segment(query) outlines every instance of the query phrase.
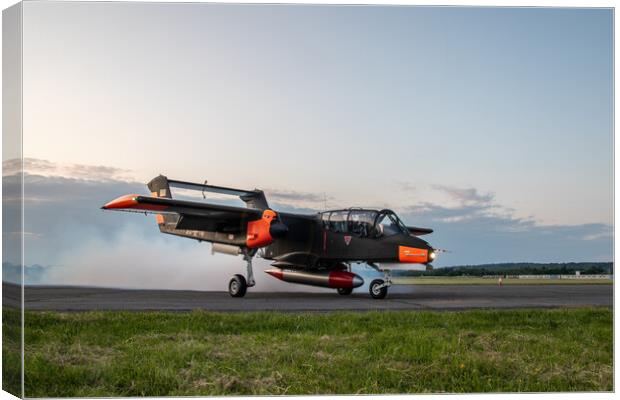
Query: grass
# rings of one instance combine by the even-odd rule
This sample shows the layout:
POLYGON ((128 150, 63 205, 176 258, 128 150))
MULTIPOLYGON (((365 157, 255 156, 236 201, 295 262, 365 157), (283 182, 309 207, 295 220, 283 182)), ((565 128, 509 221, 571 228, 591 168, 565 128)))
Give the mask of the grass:
POLYGON ((15 309, 7 308, 3 308, 2 329, 2 389, 18 397, 21 397, 21 313, 15 309))
MULTIPOLYGON (((393 282, 397 284, 424 285, 498 285, 498 279, 475 277, 394 277, 393 282)), ((503 279, 503 285, 573 285, 577 284, 600 285, 609 285, 613 284, 613 280, 599 279, 509 279, 503 279)))
MULTIPOLYGON (((578 309, 441 312, 419 311, 390 312, 276 313, 272 312, 240 313, 89 312, 83 313, 27 312, 25 322, 25 393, 27 397, 49 397, 283 394, 397 393, 443 392, 612 391, 612 310, 606 308, 578 309)), ((4 318, 13 318, 12 311, 4 310, 4 318)), ((13 344, 3 341, 3 353, 13 344)), ((7 368, 19 368, 11 363, 7 368)))

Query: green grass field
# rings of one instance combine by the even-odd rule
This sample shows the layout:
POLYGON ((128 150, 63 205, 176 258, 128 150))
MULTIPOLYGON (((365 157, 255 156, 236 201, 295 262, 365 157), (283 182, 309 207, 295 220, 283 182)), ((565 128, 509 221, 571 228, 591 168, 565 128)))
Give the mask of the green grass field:
MULTIPOLYGON (((612 310, 606 308, 588 309, 576 309, 443 312, 419 311, 356 313, 352 312, 314 313, 213 313, 197 311, 188 313, 139 312, 95 312, 79 313, 27 312, 25 324, 25 393, 27 397, 261 394, 290 394, 549 391, 612 391, 612 310)), ((17 364, 4 357, 5 374, 19 374, 17 364)), ((17 319, 17 312, 4 310, 5 323, 17 319)), ((5 357, 16 344, 5 340, 2 345, 5 357)))
MULTIPOLYGON (((475 277, 394 277, 393 282, 397 284, 428 285, 498 285, 498 279, 475 277)), ((613 284, 613 280, 597 279, 503 279, 503 285, 572 285, 576 284, 601 285, 609 285, 613 284)))

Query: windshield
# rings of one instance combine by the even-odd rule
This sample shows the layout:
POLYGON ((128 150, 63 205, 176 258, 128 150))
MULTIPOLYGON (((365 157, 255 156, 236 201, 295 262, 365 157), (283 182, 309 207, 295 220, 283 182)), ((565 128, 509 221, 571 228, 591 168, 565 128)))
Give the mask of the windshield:
POLYGON ((409 232, 405 225, 402 222, 393 212, 389 211, 382 211, 379 215, 377 219, 375 224, 374 235, 377 237, 384 236, 388 236, 396 234, 408 234, 409 232))

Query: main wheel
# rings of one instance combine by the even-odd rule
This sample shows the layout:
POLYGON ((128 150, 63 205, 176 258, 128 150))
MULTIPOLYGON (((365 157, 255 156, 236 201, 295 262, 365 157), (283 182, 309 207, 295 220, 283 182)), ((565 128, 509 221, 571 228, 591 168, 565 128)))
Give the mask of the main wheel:
POLYGON ((229 294, 233 297, 242 297, 246 294, 247 288, 247 283, 245 278, 239 274, 235 274, 229 283, 229 294))
POLYGON ((385 298, 387 294, 388 288, 387 286, 379 287, 384 284, 384 281, 380 279, 375 279, 370 283, 369 288, 369 292, 372 298, 377 299, 381 299, 385 298))
POLYGON ((351 288, 338 288, 337 290, 338 294, 343 295, 350 295, 352 293, 353 289, 351 288))

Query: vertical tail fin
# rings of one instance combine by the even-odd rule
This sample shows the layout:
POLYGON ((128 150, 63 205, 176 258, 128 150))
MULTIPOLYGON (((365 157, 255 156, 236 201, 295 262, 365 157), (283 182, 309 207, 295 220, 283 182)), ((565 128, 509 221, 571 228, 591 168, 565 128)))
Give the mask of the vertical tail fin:
POLYGON ((153 197, 172 198, 171 191, 170 193, 170 188, 167 177, 162 175, 159 175, 151 180, 147 185, 153 197))
MULTIPOLYGON (((170 188, 167 177, 162 175, 159 175, 151 180, 147 185, 153 197, 168 198, 172 198, 170 188)), ((171 216, 158 214, 155 217, 157 223, 160 227, 167 222, 171 222, 171 216)))

